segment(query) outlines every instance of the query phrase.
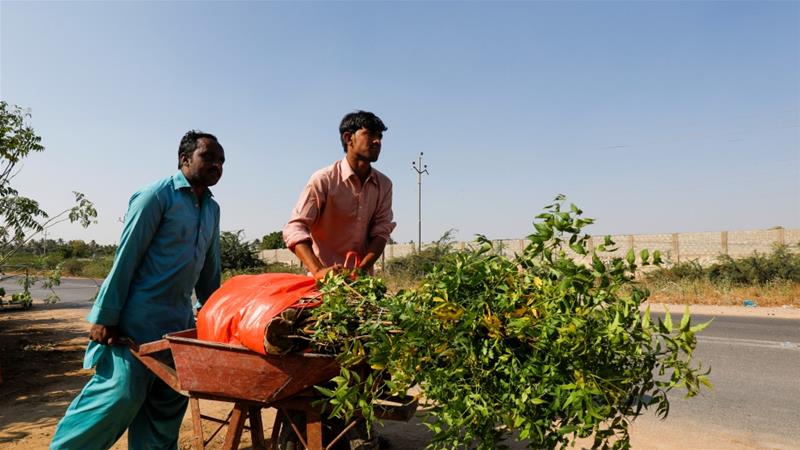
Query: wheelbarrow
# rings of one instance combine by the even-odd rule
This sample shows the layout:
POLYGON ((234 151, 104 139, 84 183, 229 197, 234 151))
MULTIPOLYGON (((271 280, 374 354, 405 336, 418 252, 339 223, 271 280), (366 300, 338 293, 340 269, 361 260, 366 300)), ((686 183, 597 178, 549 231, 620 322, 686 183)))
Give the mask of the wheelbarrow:
MULTIPOLYGON (((357 422, 351 422, 337 435, 324 444, 322 429, 322 413, 318 401, 322 399, 312 386, 323 384, 339 374, 340 368, 334 356, 309 353, 295 353, 281 356, 263 355, 241 346, 198 340, 195 328, 165 335, 163 339, 139 346, 131 345, 132 354, 157 376, 174 390, 188 397, 192 420, 194 450, 202 450, 224 426, 228 425, 223 448, 227 450, 237 450, 247 419, 254 448, 280 450, 278 435, 281 429, 294 432, 301 445, 308 450, 324 450, 332 448, 357 422), (206 399, 233 403, 233 407, 226 420, 200 414, 199 399, 206 399), (261 408, 273 408, 277 410, 269 447, 265 441, 261 416, 261 408), (204 419, 220 425, 207 441, 204 437, 202 424, 204 419), (305 422, 304 430, 295 422, 305 422), (299 415, 305 420, 301 421, 292 420, 299 415)), ((388 398, 375 405, 375 415, 382 420, 410 420, 417 408, 416 399, 409 396, 388 398)))

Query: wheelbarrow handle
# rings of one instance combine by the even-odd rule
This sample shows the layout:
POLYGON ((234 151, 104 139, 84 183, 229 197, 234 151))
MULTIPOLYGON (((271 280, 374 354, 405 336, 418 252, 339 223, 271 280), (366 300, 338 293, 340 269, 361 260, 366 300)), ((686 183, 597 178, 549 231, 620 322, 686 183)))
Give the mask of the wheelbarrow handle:
POLYGON ((140 352, 140 348, 139 346, 132 338, 128 337, 121 337, 116 345, 123 345, 129 347, 130 350, 134 352, 140 352))
POLYGON ((150 342, 140 345, 136 344, 130 337, 123 337, 120 341, 120 343, 128 346, 132 352, 136 353, 141 356, 144 356, 170 349, 169 341, 165 339, 161 339, 156 341, 150 342))
POLYGON ((361 262, 361 259, 357 252, 353 251, 347 252, 343 266, 345 269, 350 270, 349 279, 352 280, 356 280, 358 277, 359 266, 361 262))
POLYGON ((170 345, 168 339, 163 339, 138 346, 131 338, 123 338, 120 342, 128 345, 133 355, 137 359, 152 372, 174 390, 187 397, 188 393, 180 389, 180 383, 175 368, 158 358, 154 354, 170 349, 170 345))
POLYGON ((357 269, 361 262, 361 259, 356 251, 350 251, 346 253, 344 262, 342 267, 349 269, 357 269))

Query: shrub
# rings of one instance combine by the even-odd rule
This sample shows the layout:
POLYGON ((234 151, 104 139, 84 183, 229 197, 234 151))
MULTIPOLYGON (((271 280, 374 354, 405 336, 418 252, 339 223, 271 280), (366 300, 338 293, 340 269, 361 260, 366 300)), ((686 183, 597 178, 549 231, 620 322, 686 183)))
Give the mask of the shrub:
POLYGON ((662 268, 652 271, 647 275, 646 280, 653 283, 696 281, 706 280, 716 285, 722 286, 739 285, 762 285, 772 282, 782 280, 794 282, 800 282, 800 254, 790 251, 788 246, 782 245, 775 247, 771 253, 765 254, 756 252, 749 256, 741 258, 733 258, 728 255, 720 255, 715 263, 707 267, 703 267, 696 261, 683 262, 668 268, 662 268))
POLYGON ((790 252, 788 246, 778 246, 769 254, 756 253, 747 257, 734 259, 727 255, 720 256, 717 263, 708 268, 708 277, 711 281, 728 280, 733 283, 740 284, 764 284, 771 281, 780 280, 787 280, 800 282, 800 255, 790 252))
POLYGON ((86 262, 76 259, 66 259, 62 264, 62 269, 65 274, 69 276, 82 276, 86 262))
MULTIPOLYGON (((335 350, 343 372, 329 386, 317 388, 328 400, 329 414, 347 419, 360 409, 367 420, 372 420, 372 398, 381 393, 403 394, 416 385, 431 404, 424 422, 436 435, 428 447, 494 449, 502 447, 502 439, 514 433, 531 448, 565 448, 577 438, 595 437, 594 448, 629 448, 629 424, 643 409, 654 405, 663 418, 669 411, 668 391, 682 385, 692 397, 708 379, 691 357, 696 345, 695 335, 709 324, 693 326, 687 310, 679 324, 673 324, 671 315, 653 324, 648 310, 642 315, 638 309, 649 293, 635 282, 636 256, 632 250, 623 258, 602 259, 605 249, 614 245, 610 238, 591 251, 592 263, 587 267, 563 251, 567 246, 580 255, 588 255, 588 237, 580 230, 594 221, 580 217, 581 211, 572 204, 570 211, 562 211, 562 197, 541 215, 524 253, 511 259, 500 255, 486 238, 478 238, 476 250, 449 253, 428 272, 419 286, 390 295, 380 279, 328 274, 321 289, 326 302, 311 312, 316 320, 312 340, 317 350, 335 350), (366 365, 374 370, 368 374, 358 369, 366 365)), ((658 263, 661 254, 641 251, 641 264, 658 263)))
POLYGON ((281 249, 286 248, 282 233, 281 231, 274 231, 274 232, 264 235, 259 244, 259 249, 263 250, 274 249, 281 249))
POLYGON ((255 255, 255 250, 251 244, 243 240, 244 236, 243 230, 238 230, 234 232, 226 231, 221 232, 220 241, 220 251, 222 270, 235 269, 246 269, 263 266, 263 264, 255 255))
POLYGON ((90 260, 85 262, 82 273, 82 276, 93 278, 105 278, 109 273, 113 264, 113 256, 106 256, 90 260))
POLYGON ((391 259, 386 264, 385 270, 389 276, 410 279, 420 279, 427 273, 445 256, 453 252, 453 236, 454 230, 452 229, 446 232, 435 242, 421 250, 405 256, 391 259))

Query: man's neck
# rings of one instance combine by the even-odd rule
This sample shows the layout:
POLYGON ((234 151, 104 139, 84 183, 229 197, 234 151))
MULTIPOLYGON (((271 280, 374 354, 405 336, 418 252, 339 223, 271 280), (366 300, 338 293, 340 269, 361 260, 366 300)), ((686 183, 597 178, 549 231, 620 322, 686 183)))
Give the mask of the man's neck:
POLYGON ((347 154, 346 159, 348 163, 353 171, 358 177, 362 183, 366 181, 371 172, 371 162, 347 154))
POLYGON ((198 200, 202 200, 204 194, 206 189, 206 187, 202 186, 198 186, 192 185, 191 188, 194 193, 198 199, 198 200))
POLYGON ((206 190, 206 186, 199 185, 191 179, 189 177, 186 171, 182 167, 181 171, 189 184, 192 191, 200 201, 202 198, 206 190))

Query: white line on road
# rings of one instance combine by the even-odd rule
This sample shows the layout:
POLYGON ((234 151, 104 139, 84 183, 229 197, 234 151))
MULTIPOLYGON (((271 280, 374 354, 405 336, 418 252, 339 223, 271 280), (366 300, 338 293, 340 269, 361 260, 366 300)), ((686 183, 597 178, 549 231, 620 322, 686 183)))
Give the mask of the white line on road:
POLYGON ((788 350, 795 350, 800 351, 800 347, 798 344, 790 342, 782 342, 761 340, 745 339, 729 338, 705 336, 698 336, 697 339, 700 342, 704 342, 720 344, 728 344, 742 346, 766 348, 776 348, 788 350))

